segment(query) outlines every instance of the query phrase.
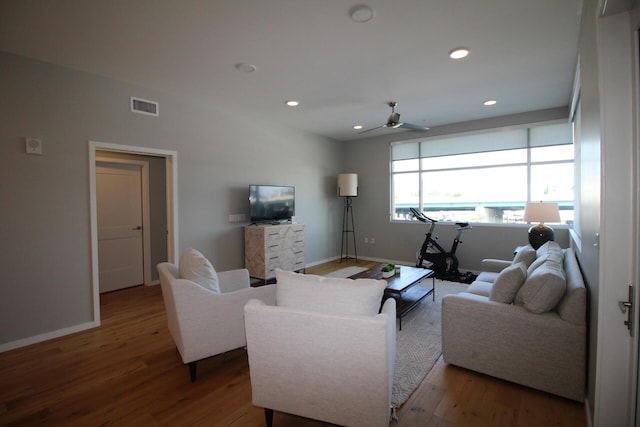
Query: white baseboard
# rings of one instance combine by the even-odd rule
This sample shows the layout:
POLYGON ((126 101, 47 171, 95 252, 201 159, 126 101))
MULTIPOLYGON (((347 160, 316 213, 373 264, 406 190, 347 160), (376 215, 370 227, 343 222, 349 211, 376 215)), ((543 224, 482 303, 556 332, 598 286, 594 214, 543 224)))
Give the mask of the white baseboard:
POLYGON ((0 353, 23 347, 45 341, 79 332, 100 326, 100 321, 94 322, 96 321, 81 324, 66 328, 61 329, 14 341, 8 343, 0 344, 0 353))

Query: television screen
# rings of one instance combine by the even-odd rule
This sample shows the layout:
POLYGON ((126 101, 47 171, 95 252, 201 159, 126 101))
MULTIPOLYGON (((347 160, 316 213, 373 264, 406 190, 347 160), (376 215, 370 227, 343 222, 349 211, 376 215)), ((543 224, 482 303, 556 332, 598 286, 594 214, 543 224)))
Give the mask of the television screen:
POLYGON ((295 214, 295 187, 291 186, 259 185, 250 185, 249 193, 250 209, 250 218, 251 222, 276 222, 290 220, 295 214))

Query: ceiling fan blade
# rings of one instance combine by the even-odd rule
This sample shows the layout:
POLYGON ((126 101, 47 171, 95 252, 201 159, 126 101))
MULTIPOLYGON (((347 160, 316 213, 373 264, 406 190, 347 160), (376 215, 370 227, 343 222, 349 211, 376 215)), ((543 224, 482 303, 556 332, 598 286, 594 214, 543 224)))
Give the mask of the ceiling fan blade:
POLYGON ((415 131, 420 131, 424 132, 430 130, 430 128, 428 127, 421 126, 408 123, 399 123, 397 127, 405 129, 407 129, 415 131))
POLYGON ((382 128, 387 127, 386 123, 385 125, 383 125, 372 128, 358 132, 358 134, 362 134, 365 133, 382 128))

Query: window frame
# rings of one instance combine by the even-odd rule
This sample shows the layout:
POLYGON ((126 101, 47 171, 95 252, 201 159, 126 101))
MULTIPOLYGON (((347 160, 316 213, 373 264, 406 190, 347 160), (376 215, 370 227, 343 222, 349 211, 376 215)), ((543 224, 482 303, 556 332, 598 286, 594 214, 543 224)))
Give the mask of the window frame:
MULTIPOLYGON (((475 170, 486 168, 522 166, 526 167, 526 199, 524 203, 532 201, 532 168, 536 166, 553 165, 572 165, 574 171, 573 180, 573 201, 574 222, 576 213, 575 144, 572 123, 566 120, 556 120, 513 127, 497 128, 474 132, 467 132, 462 135, 472 137, 476 135, 499 132, 505 129, 526 129, 527 142, 525 147, 515 147, 511 149, 526 149, 526 161, 518 161, 511 163, 500 163, 483 166, 466 166, 458 168, 448 167, 437 169, 423 167, 423 158, 430 157, 434 158, 443 156, 423 156, 423 143, 427 138, 402 141, 396 141, 389 144, 389 180, 390 184, 389 201, 390 212, 389 217, 391 223, 405 223, 414 222, 409 218, 395 218, 395 176, 407 174, 418 174, 418 205, 421 209, 424 205, 424 196, 423 177, 425 173, 462 170, 475 170), (572 159, 532 161, 532 150, 542 145, 531 145, 531 129, 561 123, 570 126, 572 133, 572 143, 547 144, 542 146, 549 146, 570 145, 574 147, 574 153, 572 159), (394 159, 393 148, 398 145, 418 142, 417 157, 394 159), (398 160, 417 160, 417 169, 394 171, 394 163, 398 160)), ((471 222, 476 225, 519 227, 529 227, 531 224, 516 222, 494 222, 480 221, 482 222, 471 222)), ((573 228, 572 224, 560 223, 562 224, 554 224, 554 228, 562 229, 573 228)), ((479 150, 475 152, 510 151, 504 148, 497 150, 479 150)), ((441 220, 442 223, 453 223, 457 220, 441 220)), ((450 135, 440 135, 432 138, 446 138, 450 135)), ((459 152, 458 154, 470 154, 463 152, 459 152)))

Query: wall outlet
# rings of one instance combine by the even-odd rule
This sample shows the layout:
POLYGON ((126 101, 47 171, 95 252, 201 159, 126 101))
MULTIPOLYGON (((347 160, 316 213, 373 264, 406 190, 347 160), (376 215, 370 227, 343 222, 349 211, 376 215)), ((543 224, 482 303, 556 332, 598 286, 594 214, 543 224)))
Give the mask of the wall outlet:
POLYGON ((374 237, 370 237, 369 239, 369 243, 373 245, 374 243, 375 245, 375 239, 374 237))
POLYGON ((369 243, 369 239, 368 237, 364 237, 364 243, 367 244, 369 243))

